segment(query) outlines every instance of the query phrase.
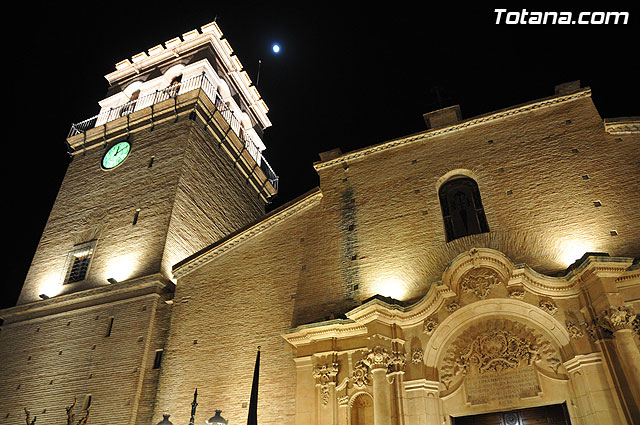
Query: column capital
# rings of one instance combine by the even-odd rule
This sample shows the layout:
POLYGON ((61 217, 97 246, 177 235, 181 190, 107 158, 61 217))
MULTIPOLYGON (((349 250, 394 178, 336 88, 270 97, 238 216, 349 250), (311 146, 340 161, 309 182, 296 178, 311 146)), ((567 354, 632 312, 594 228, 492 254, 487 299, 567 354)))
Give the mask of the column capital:
POLYGON ((376 346, 371 348, 363 360, 363 361, 371 370, 380 369, 388 369, 391 364, 393 359, 392 355, 388 349, 381 346, 376 346))

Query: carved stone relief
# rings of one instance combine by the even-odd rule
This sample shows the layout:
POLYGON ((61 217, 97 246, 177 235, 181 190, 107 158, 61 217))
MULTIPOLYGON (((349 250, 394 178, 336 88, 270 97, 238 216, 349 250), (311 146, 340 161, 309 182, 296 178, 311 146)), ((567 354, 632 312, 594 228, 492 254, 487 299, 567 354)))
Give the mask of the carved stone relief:
POLYGON ((525 290, 521 288, 512 288, 514 289, 510 289, 508 293, 510 298, 517 299, 523 299, 525 295, 525 290))
POLYGON ((361 361, 356 362, 353 368, 353 372, 350 381, 353 385, 359 388, 362 388, 372 384, 371 376, 369 370, 369 368, 363 360, 359 360, 361 361))
POLYGON ((619 307, 611 307, 602 312, 599 317, 593 319, 586 327, 587 332, 593 341, 597 341, 603 339, 609 339, 613 337, 615 331, 623 329, 634 329, 634 323, 638 316, 630 311, 629 309, 623 306, 619 307))
POLYGON ((633 322, 636 317, 628 308, 621 306, 619 307, 613 307, 606 310, 601 317, 602 324, 608 325, 613 331, 623 329, 631 329, 633 326, 633 322))
POLYGON ((550 342, 524 325, 517 322, 496 319, 487 321, 477 326, 473 326, 466 331, 450 345, 441 363, 440 374, 440 379, 447 389, 455 382, 470 374, 479 375, 490 372, 499 373, 504 370, 520 368, 522 366, 531 366, 537 362, 541 367, 545 367, 557 373, 561 365, 560 356, 550 342))
POLYGON ((567 329, 570 336, 572 338, 577 339, 575 338, 580 338, 584 336, 584 333, 580 325, 576 323, 571 321, 567 321, 566 324, 567 329))
POLYGON ((445 308, 446 311, 450 313, 452 313, 460 308, 460 306, 457 301, 452 301, 452 302, 448 304, 445 308))
POLYGON ((397 351, 393 351, 391 355, 391 359, 389 363, 388 370, 389 373, 394 372, 404 371, 406 362, 406 356, 403 352, 397 351))
POLYGON ((435 330, 438 325, 438 320, 434 318, 430 318, 426 320, 425 321, 423 325, 423 333, 429 335, 431 335, 435 330))
POLYGON ((413 364, 419 364, 423 362, 423 358, 424 354, 422 349, 420 348, 415 348, 412 353, 412 357, 411 360, 413 364))
POLYGON ((469 271, 460 279, 460 287, 463 293, 467 293, 471 292, 481 299, 486 298, 491 293, 491 289, 497 286, 501 283, 501 279, 498 273, 492 269, 484 267, 480 267, 469 271))
POLYGON ((558 310, 558 308, 554 302, 549 300, 541 300, 539 303, 539 308, 551 315, 554 315, 558 310))
POLYGON ((364 364, 368 366, 370 370, 371 369, 375 369, 382 368, 387 369, 391 363, 392 359, 392 354, 385 348, 380 346, 376 346, 370 350, 367 355, 363 360, 364 364))
POLYGON ((327 405, 330 397, 329 385, 331 382, 335 383, 339 368, 338 363, 331 363, 329 364, 321 365, 314 367, 313 371, 313 375, 316 380, 316 385, 320 387, 321 397, 323 405, 327 405))

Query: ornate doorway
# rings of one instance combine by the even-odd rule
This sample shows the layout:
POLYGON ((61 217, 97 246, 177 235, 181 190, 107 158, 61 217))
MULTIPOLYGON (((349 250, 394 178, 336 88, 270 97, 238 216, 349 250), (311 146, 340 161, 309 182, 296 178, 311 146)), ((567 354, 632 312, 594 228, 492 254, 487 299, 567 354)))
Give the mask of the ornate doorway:
POLYGON ((502 412, 491 413, 462 417, 452 418, 452 425, 531 425, 535 424, 560 425, 572 425, 565 404, 560 404, 502 412))

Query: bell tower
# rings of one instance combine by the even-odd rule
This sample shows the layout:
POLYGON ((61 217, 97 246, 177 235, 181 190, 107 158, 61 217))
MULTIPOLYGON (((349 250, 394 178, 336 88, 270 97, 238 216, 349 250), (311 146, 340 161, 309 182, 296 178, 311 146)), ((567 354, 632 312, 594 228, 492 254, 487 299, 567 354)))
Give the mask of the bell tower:
POLYGON ((72 125, 66 141, 71 161, 46 225, 16 306, 0 312, 5 323, 0 338, 0 352, 14 372, 0 387, 0 401, 15 423, 25 407, 35 412, 44 409, 37 422, 57 423, 75 398, 90 397, 92 423, 140 423, 148 422, 172 304, 173 280, 171 266, 263 216, 265 205, 277 193, 278 179, 264 157, 263 130, 271 125, 267 116, 268 108, 215 21, 117 63, 114 71, 105 76, 110 86, 97 115, 72 125), (27 357, 31 363, 29 369, 19 366, 27 357))
POLYGON ((157 273, 170 280, 172 265, 261 216, 266 202, 276 193, 278 179, 264 158, 263 130, 270 125, 266 105, 216 24, 212 23, 164 43, 116 64, 116 70, 105 76, 110 85, 106 98, 99 102, 101 109, 96 116, 72 125, 67 142, 72 159, 27 277, 18 304, 37 301, 41 294, 50 297, 157 273))

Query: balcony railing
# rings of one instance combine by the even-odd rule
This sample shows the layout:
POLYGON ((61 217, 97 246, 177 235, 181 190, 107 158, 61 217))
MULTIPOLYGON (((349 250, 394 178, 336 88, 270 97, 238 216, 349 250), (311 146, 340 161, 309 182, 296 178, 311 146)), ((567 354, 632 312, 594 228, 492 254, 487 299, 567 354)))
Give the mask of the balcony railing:
POLYGON ((105 110, 94 116, 78 123, 72 124, 68 137, 83 133, 91 129, 130 114, 134 112, 191 91, 201 89, 209 98, 236 135, 244 144, 245 149, 254 159, 276 191, 278 190, 278 177, 275 173, 251 138, 243 129, 241 123, 232 110, 225 103, 213 85, 203 73, 197 76, 178 83, 173 84, 168 87, 143 96, 119 106, 105 110))

